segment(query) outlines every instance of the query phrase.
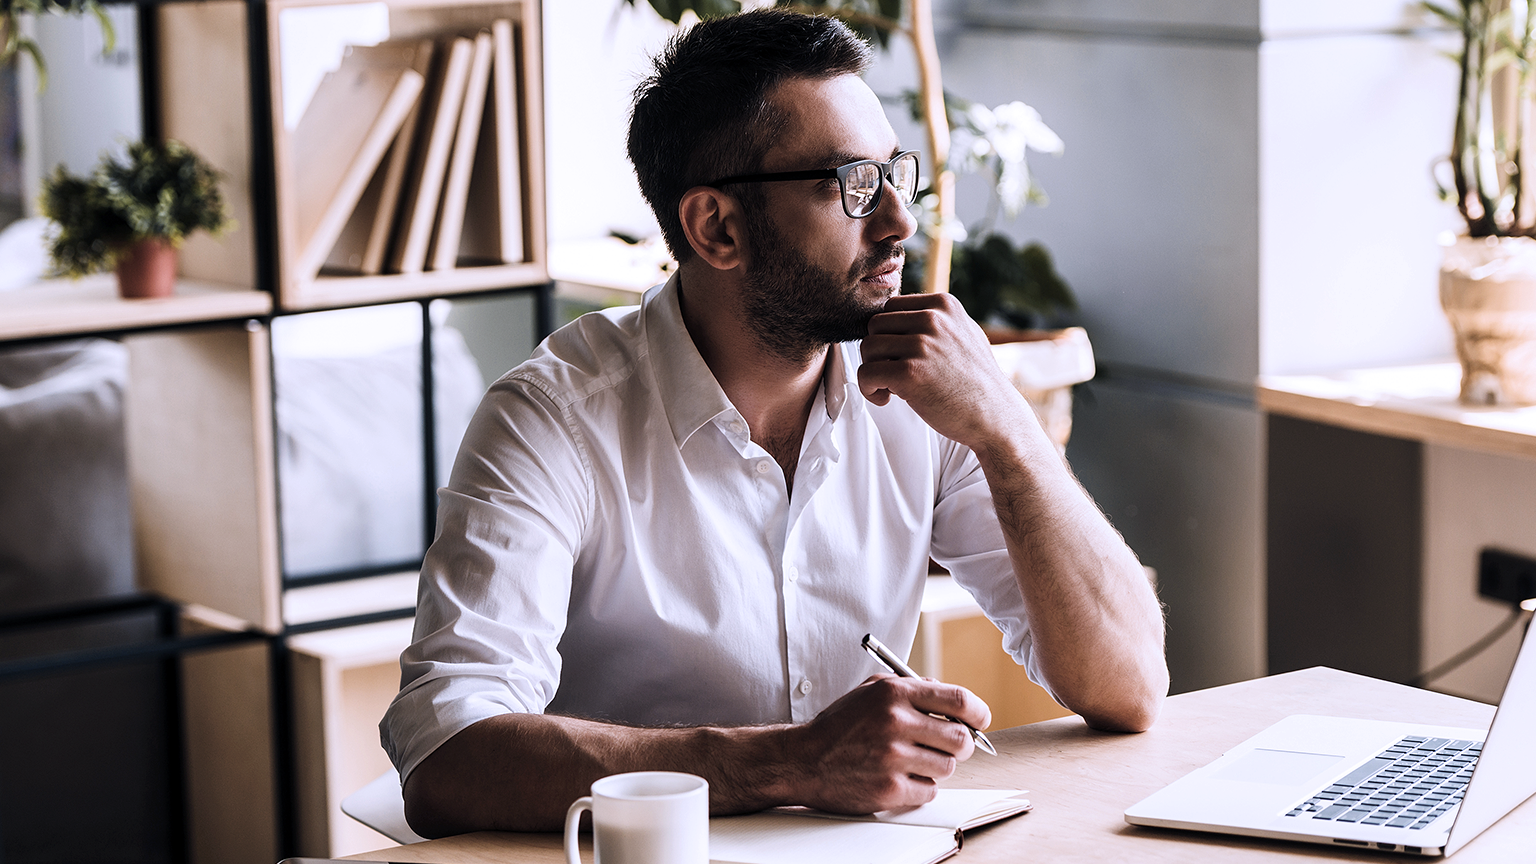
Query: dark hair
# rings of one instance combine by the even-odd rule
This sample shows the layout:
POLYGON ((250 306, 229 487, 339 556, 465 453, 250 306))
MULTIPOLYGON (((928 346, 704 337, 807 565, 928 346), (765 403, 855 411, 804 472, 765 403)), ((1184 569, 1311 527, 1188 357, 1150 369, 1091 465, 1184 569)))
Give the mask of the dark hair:
POLYGON ((789 78, 825 79, 845 74, 861 74, 870 63, 871 48, 838 19, 773 9, 764 9, 705 20, 673 37, 654 61, 654 72, 635 89, 627 146, 642 192, 656 216, 669 249, 680 263, 694 256, 678 214, 679 202, 688 189, 721 177, 757 171, 782 130, 786 117, 770 103, 769 94, 780 83, 789 78))

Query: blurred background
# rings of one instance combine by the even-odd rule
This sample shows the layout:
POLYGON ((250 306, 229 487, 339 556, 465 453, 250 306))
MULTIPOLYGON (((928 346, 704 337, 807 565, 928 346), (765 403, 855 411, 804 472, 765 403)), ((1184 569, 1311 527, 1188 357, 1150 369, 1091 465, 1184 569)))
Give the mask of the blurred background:
MULTIPOLYGON (((1406 682, 1488 631, 1505 611, 1476 592, 1477 550, 1490 546, 1536 554, 1536 465, 1525 459, 1372 435, 1262 412, 1255 394, 1259 378, 1450 360, 1455 354, 1436 294, 1442 235, 1461 229, 1454 206, 1438 201, 1431 167, 1449 151, 1456 97, 1455 34, 1403 0, 934 0, 934 26, 946 89, 988 107, 1023 100, 1065 141, 1060 155, 1030 154, 1030 172, 1049 200, 995 226, 1018 243, 1041 241, 1076 294, 1099 374, 1077 388, 1068 457, 1079 478, 1156 577, 1168 619, 1168 656, 1175 693, 1321 664, 1406 682)), ((532 298, 516 295, 292 315, 272 323, 285 579, 411 563, 431 533, 421 459, 433 458, 441 478, 482 388, 533 350, 537 335, 532 298), (423 454, 421 343, 430 331, 437 398, 430 458, 423 454), (337 396, 359 389, 402 420, 393 439, 337 396), (360 436, 381 437, 401 458, 372 455, 371 487, 348 446, 360 436), (364 384, 331 360, 368 355, 364 384)), ((175 740, 156 731, 180 710, 175 684, 149 667, 0 678, 0 862, 187 860, 184 815, 158 795, 182 769, 175 740), (38 783, 92 791, 68 805, 34 791, 38 783)), ((135 593, 122 443, 111 428, 77 453, 37 455, 50 430, 7 408, 49 351, 64 351, 86 376, 79 413, 109 425, 126 386, 118 342, 46 343, 1 349, 0 487, 0 616, 135 593), (65 473, 85 497, 49 498, 65 473)), ((550 272, 560 290, 557 319, 626 299, 624 293, 583 284, 583 269, 613 232, 644 239, 657 232, 623 152, 630 92, 674 27, 643 2, 563 0, 543 4, 545 176, 550 272)), ((0 291, 34 279, 36 237, 21 227, 54 165, 85 174, 102 153, 141 136, 142 82, 135 6, 111 5, 115 50, 91 17, 23 17, 22 24, 48 59, 46 90, 27 61, 0 68, 0 229, 0 291)), ((0 661, 142 637, 162 626, 151 611, 42 637, 32 630, 0 632, 0 661)), ((918 85, 912 46, 894 35, 868 77, 907 147, 926 146, 902 96, 918 85)), ((1497 700, 1518 638, 1513 634, 1433 686, 1483 701, 1497 700)), ((960 179, 957 215, 967 225, 985 219, 990 191, 983 176, 960 179)))

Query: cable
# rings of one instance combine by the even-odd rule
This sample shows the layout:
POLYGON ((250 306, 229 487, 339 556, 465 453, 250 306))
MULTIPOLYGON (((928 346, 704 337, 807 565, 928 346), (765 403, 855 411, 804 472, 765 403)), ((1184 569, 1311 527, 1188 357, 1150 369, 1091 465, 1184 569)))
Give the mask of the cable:
POLYGON ((1430 682, 1439 678, 1458 668, 1485 650, 1496 642, 1514 626, 1523 617, 1527 617, 1524 609, 1519 605, 1513 605, 1511 614, 1484 636, 1457 654, 1440 664, 1422 673, 1411 682, 1415 686, 1424 687, 1430 682))

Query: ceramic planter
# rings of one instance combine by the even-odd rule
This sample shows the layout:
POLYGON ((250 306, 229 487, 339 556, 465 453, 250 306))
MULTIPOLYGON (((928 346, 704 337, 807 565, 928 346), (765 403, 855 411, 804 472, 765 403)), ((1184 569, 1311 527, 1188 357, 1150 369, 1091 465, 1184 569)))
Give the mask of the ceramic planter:
POLYGON ((1459 237, 1446 251, 1440 277, 1440 301, 1453 329, 1462 372, 1460 399, 1465 404, 1487 406, 1536 405, 1536 240, 1522 237, 1490 238, 1459 237))
POLYGON ((177 263, 176 249, 169 241, 161 238, 145 238, 130 245, 118 258, 115 270, 121 297, 134 299, 165 297, 173 296, 175 286, 177 263))
POLYGON ((1095 370, 1092 348, 1085 330, 1079 326, 1057 330, 1009 330, 988 327, 987 332, 996 359, 1013 384, 1031 404, 1050 438, 1063 451, 1070 437, 1072 421, 1072 399, 1071 386, 1094 378, 1095 370))

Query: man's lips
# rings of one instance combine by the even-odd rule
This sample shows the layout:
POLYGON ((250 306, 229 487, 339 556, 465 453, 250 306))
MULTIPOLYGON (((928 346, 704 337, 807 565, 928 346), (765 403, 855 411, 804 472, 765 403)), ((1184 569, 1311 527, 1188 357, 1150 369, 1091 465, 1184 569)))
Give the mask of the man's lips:
POLYGON ((873 270, 860 280, 866 282, 887 282, 898 279, 903 262, 902 258, 895 258, 887 261, 873 270))

